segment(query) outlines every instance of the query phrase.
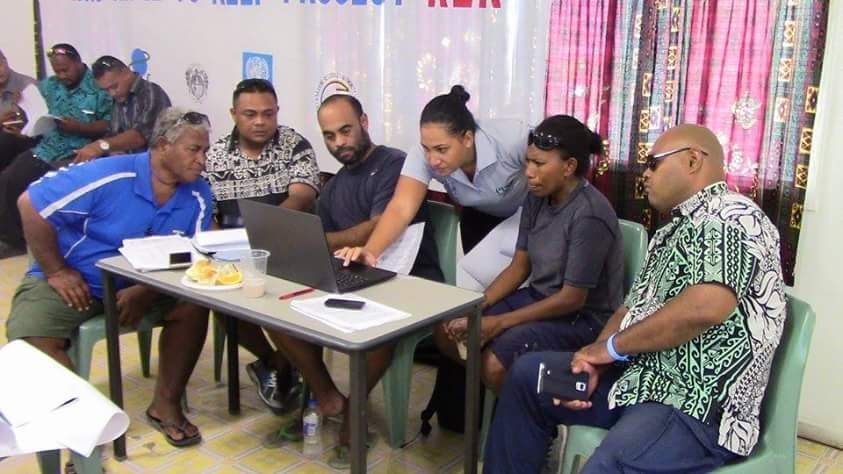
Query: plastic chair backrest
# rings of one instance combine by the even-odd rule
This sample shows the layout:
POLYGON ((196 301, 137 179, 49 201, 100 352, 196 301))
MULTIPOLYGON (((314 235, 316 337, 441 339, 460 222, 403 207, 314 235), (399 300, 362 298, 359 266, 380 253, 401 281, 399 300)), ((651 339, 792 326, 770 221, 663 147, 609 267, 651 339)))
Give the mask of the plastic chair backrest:
POLYGON ((431 221, 434 228, 434 235, 438 251, 438 257, 441 269, 445 278, 445 282, 451 285, 456 285, 456 245, 459 217, 455 208, 450 205, 433 201, 427 201, 431 221))
POLYGON ((793 296, 788 296, 787 315, 780 344, 774 357, 770 377, 761 410, 761 436, 756 451, 768 449, 777 454, 795 456, 796 446, 798 413, 803 377, 815 323, 815 314, 809 304, 793 296))
POLYGON ((646 230, 641 224, 627 220, 619 219, 619 223, 623 242, 624 258, 624 294, 628 294, 635 279, 643 265, 647 253, 648 241, 648 236, 646 230))

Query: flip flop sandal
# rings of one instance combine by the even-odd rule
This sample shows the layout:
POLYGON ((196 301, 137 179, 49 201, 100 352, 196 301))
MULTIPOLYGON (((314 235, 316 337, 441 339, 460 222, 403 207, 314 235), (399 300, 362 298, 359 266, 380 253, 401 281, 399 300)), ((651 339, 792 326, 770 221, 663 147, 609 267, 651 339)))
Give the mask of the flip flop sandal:
POLYGON ((282 441, 291 442, 303 441, 302 420, 297 418, 295 418, 288 423, 282 426, 277 432, 276 437, 282 441))
MULTIPOLYGON (((303 440, 302 419, 298 417, 296 417, 288 423, 284 425, 276 432, 275 437, 280 440, 288 442, 297 442, 303 440)), ((326 420, 337 423, 342 423, 342 413, 336 415, 328 416, 326 420)))
MULTIPOLYGON (((341 470, 350 469, 350 445, 340 445, 335 448, 333 457, 328 461, 328 465, 334 469, 341 470)), ((369 451, 376 443, 377 437, 376 433, 367 432, 367 440, 366 444, 369 451)))
POLYGON ((186 418, 182 423, 178 424, 162 420, 150 414, 147 409, 146 413, 147 421, 157 430, 162 433, 169 444, 175 447, 186 447, 198 444, 202 441, 201 433, 197 431, 197 432, 194 436, 188 437, 186 433, 187 427, 190 423, 186 418), (183 435, 183 439, 175 439, 167 431, 168 427, 177 430, 183 435))

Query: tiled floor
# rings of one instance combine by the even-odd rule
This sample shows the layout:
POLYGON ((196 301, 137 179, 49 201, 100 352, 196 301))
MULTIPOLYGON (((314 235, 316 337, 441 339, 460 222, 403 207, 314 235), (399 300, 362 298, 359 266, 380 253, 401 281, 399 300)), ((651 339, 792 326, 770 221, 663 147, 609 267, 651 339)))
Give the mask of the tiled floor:
MULTIPOLYGON (((121 463, 111 459, 111 448, 106 448, 104 465, 107 472, 250 473, 310 473, 333 472, 326 464, 335 442, 338 425, 329 421, 323 436, 322 453, 314 458, 303 456, 301 443, 278 444, 271 436, 290 416, 276 417, 263 408, 245 372, 241 372, 242 415, 234 417, 227 414, 226 385, 213 382, 213 356, 210 336, 188 387, 188 395, 191 408, 190 418, 202 430, 204 442, 196 447, 184 449, 173 448, 143 420, 143 412, 149 401, 153 388, 157 354, 153 352, 153 378, 143 378, 140 372, 136 338, 128 334, 121 339, 126 409, 132 420, 127 436, 129 459, 121 463)), ((370 471, 375 473, 462 472, 462 436, 435 428, 429 438, 418 440, 403 450, 392 450, 385 441, 386 431, 381 387, 376 387, 370 399, 370 428, 378 433, 378 440, 368 457, 370 471)), ((800 438, 797 473, 843 473, 843 452, 800 438)), ((0 260, 0 345, 5 342, 5 323, 12 295, 25 269, 25 257, 0 260)), ((425 406, 433 386, 435 372, 427 366, 416 365, 411 394, 408 434, 411 438, 419 428, 418 415, 425 406)), ((34 473, 39 471, 33 454, 0 461, 0 473, 34 473)), ((97 346, 90 379, 104 393, 107 389, 107 377, 105 347, 102 342, 97 346)), ((347 358, 335 353, 331 369, 341 387, 347 387, 347 358)), ((250 360, 250 354, 241 353, 241 362, 250 360)))

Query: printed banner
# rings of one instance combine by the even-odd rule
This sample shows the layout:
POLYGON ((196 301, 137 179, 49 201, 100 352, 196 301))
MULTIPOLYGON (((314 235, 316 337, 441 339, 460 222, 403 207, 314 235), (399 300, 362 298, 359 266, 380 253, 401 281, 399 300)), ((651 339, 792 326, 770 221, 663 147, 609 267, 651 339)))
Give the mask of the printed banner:
POLYGON ((478 118, 516 117, 535 124, 543 118, 549 11, 548 0, 529 1, 517 0, 57 0, 41 3, 45 48, 62 41, 75 45, 88 64, 105 53, 124 59, 138 73, 162 86, 176 105, 194 108, 211 116, 214 138, 228 132, 233 124, 229 114, 232 90, 238 81, 249 76, 271 79, 279 93, 279 122, 293 127, 314 144, 322 171, 335 171, 339 165, 324 148, 314 112, 322 99, 337 91, 347 91, 359 97, 370 118, 370 132, 374 141, 404 149, 418 145, 418 118, 423 105, 436 94, 447 92, 452 84, 462 83, 472 96, 469 106, 478 118))

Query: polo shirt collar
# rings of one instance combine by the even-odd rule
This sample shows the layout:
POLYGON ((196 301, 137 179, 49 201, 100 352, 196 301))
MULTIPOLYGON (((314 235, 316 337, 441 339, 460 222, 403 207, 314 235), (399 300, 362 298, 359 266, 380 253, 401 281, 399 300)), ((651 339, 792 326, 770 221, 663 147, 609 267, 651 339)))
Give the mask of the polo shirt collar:
POLYGON ((690 217, 700 209, 704 208, 706 204, 716 197, 720 196, 728 191, 727 184, 723 181, 719 181, 704 188, 674 208, 671 212, 672 217, 690 217))
MULTIPOLYGON (((239 132, 235 124, 233 128, 228 141, 227 152, 230 154, 234 153, 237 150, 239 142, 239 132)), ((276 130, 271 140, 264 145, 262 152, 267 148, 267 145, 271 145, 273 147, 277 147, 280 142, 280 131, 277 126, 276 130)))
MULTIPOLYGON (((152 204, 157 208, 158 206, 152 187, 151 158, 151 153, 147 151, 136 156, 135 161, 135 169, 136 175, 134 187, 134 192, 152 204)), ((180 183, 177 187, 175 192, 165 204, 158 210, 168 212, 171 210, 182 207, 190 200, 184 199, 190 192, 189 185, 185 183, 180 183)))
POLYGON ((475 131, 476 168, 475 175, 485 168, 494 164, 497 160, 497 152, 491 138, 483 129, 478 125, 475 131))

